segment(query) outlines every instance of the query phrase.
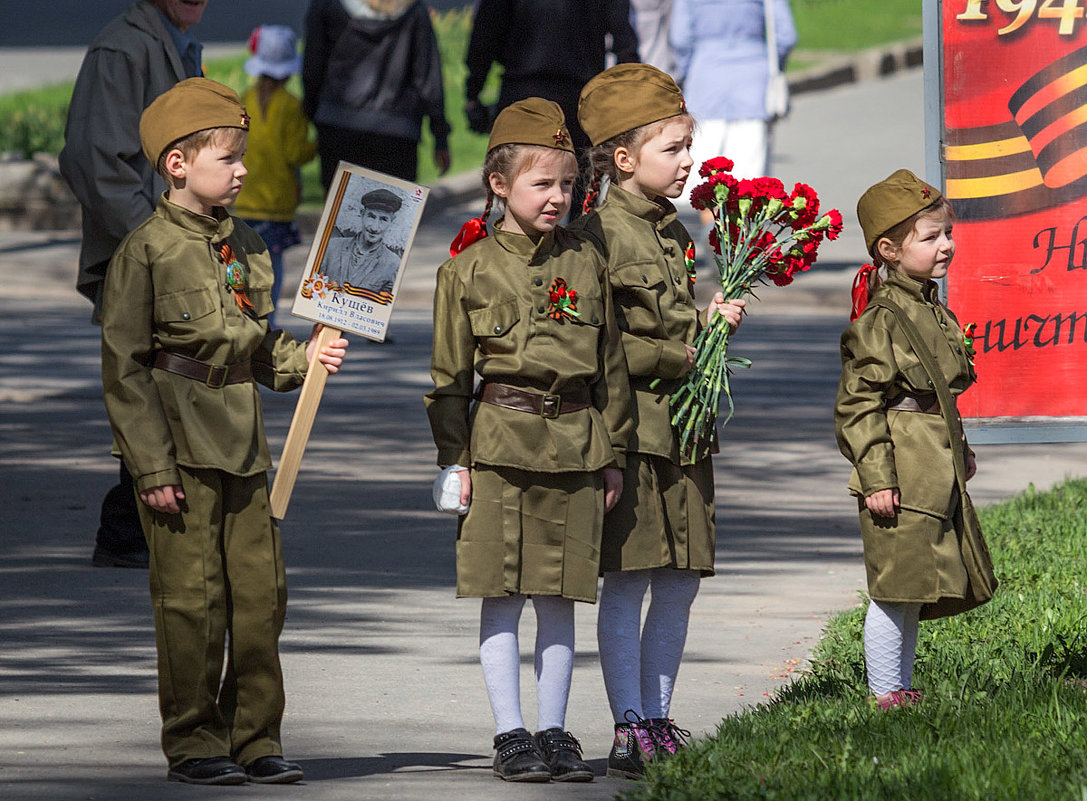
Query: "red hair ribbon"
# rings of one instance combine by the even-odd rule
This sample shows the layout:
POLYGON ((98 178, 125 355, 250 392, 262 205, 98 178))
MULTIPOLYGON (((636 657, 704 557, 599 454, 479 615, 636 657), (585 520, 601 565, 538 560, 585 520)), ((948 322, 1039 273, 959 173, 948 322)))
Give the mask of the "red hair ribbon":
POLYGON ((450 256, 454 257, 470 245, 479 240, 487 237, 486 221, 481 217, 469 219, 462 227, 460 231, 451 244, 450 249, 450 256))
POLYGON ((868 287, 870 274, 876 271, 878 268, 871 264, 865 264, 858 271, 854 279, 852 287, 852 307, 850 319, 852 321, 856 320, 867 307, 869 300, 869 292, 868 287))

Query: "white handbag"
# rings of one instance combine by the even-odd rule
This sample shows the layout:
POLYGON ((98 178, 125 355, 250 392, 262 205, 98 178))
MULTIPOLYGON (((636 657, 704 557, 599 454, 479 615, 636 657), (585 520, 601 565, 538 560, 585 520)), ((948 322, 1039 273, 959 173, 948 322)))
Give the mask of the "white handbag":
POLYGON ((768 121, 772 122, 787 115, 790 109, 790 92, 787 78, 780 68, 777 51, 774 15, 772 5, 774 0, 763 0, 767 51, 768 71, 768 78, 765 95, 765 109, 768 121))

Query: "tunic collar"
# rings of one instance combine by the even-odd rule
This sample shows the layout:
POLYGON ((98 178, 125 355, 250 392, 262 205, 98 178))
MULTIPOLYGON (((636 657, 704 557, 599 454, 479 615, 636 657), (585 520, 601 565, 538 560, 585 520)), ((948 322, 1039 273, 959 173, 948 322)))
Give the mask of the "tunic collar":
POLYGON ((504 231, 501 227, 501 219, 494 224, 494 239, 505 250, 522 258, 527 262, 531 262, 540 253, 546 254, 551 251, 555 236, 554 231, 544 233, 536 243, 525 234, 504 231))
POLYGON ((156 213, 165 220, 178 226, 185 230, 209 239, 212 243, 218 243, 228 238, 234 231, 233 219, 223 207, 214 207, 214 216, 198 214, 169 201, 164 192, 156 209, 156 213))
POLYGON ((888 268, 885 283, 890 287, 896 287, 910 295, 915 300, 933 303, 939 303, 938 296, 938 286, 935 281, 928 279, 920 280, 912 278, 892 268, 888 268))
POLYGON ((675 207, 668 199, 661 197, 654 200, 648 200, 612 184, 608 189, 605 203, 613 203, 620 209, 634 216, 644 219, 654 225, 658 230, 662 230, 677 219, 678 213, 675 207))

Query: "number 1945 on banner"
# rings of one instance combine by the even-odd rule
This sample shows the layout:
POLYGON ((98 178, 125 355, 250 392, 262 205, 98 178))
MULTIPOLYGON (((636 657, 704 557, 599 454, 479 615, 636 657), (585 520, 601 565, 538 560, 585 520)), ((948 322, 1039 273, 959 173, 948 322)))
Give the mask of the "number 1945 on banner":
POLYGON ((998 35, 1006 35, 1014 33, 1035 20, 1058 25, 1058 34, 1064 36, 1073 36, 1077 31, 1077 23, 1087 18, 1087 11, 1082 0, 966 0, 965 10, 956 16, 957 20, 964 22, 987 22, 990 18, 993 6, 1007 21, 1006 25, 997 31, 998 35))

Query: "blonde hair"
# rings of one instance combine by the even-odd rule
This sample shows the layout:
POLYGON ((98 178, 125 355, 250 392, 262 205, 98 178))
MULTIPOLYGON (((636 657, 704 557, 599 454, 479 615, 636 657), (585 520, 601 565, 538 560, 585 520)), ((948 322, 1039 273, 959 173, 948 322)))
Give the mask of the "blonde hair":
POLYGON ((187 161, 191 161, 202 150, 207 147, 216 145, 232 150, 244 148, 247 140, 247 130, 234 127, 219 127, 199 130, 172 143, 162 150, 156 165, 156 170, 168 183, 171 178, 166 169, 166 157, 173 150, 180 150, 187 161))
POLYGON ((622 133, 586 150, 584 157, 585 163, 584 176, 586 188, 585 201, 583 211, 588 212, 595 203, 602 178, 607 175, 613 183, 620 179, 619 170, 615 162, 615 154, 618 149, 625 148, 636 156, 645 143, 662 132, 667 125, 675 121, 686 121, 693 130, 696 121, 688 112, 646 124, 622 133))

